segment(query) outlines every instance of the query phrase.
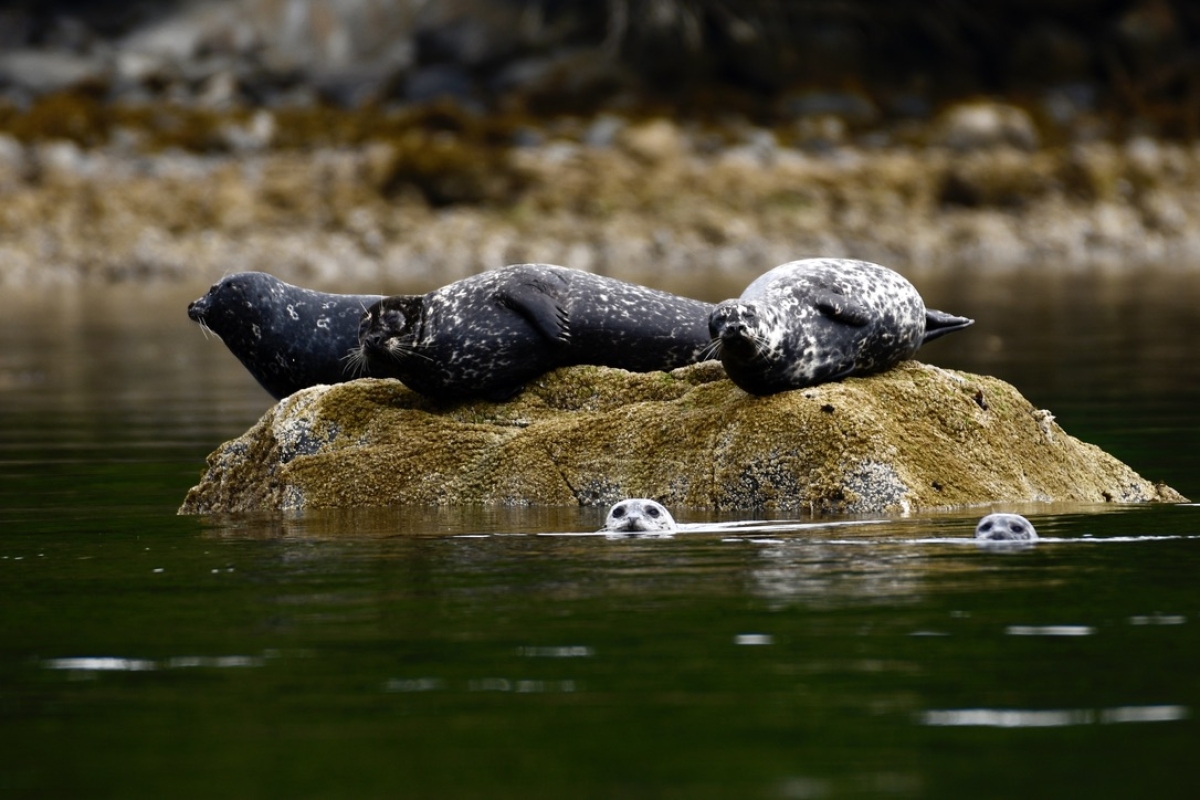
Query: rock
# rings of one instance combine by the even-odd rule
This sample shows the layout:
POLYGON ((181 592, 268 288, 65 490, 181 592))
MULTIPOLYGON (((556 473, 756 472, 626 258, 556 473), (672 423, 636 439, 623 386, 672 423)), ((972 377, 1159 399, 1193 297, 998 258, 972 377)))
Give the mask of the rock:
POLYGON ((618 136, 620 142, 633 157, 648 163, 659 163, 678 158, 686 152, 686 143, 682 130, 672 121, 661 117, 640 124, 622 129, 618 136))
POLYGON ((605 506, 625 497, 653 497, 670 507, 769 508, 795 512, 893 513, 967 504, 1040 501, 1115 502, 1174 502, 1183 498, 1169 487, 1152 484, 1100 449, 1076 440, 1003 381, 910 362, 881 375, 765 397, 750 397, 728 381, 716 361, 665 373, 638 374, 598 367, 565 367, 541 378, 510 403, 475 402, 441 408, 392 381, 368 379, 304 390, 281 401, 244 435, 219 447, 208 459, 208 469, 179 509, 182 514, 403 504, 573 504, 605 506))
POLYGON ((62 52, 21 49, 0 54, 0 84, 10 83, 38 94, 42 94, 87 86, 106 86, 109 79, 109 67, 104 58, 62 52))
POLYGON ((932 138, 933 142, 957 151, 966 151, 1006 146, 1024 150, 1034 150, 1040 143, 1040 137, 1031 115, 1022 109, 1008 104, 980 100, 958 104, 943 112, 935 122, 932 138))

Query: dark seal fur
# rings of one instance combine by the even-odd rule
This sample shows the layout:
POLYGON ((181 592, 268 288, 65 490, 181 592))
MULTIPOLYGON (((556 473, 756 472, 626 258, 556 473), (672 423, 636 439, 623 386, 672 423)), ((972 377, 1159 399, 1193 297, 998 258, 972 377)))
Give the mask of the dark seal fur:
POLYGON ((414 391, 442 401, 479 397, 500 401, 514 396, 527 382, 552 369, 563 366, 585 364, 615 367, 638 372, 674 369, 702 360, 710 344, 707 323, 712 304, 577 270, 545 264, 514 265, 472 276, 425 294, 388 297, 371 306, 362 318, 360 359, 370 375, 397 378, 414 391))
POLYGON ((899 274, 883 266, 863 261, 818 258, 790 262, 772 269, 751 283, 738 299, 722 302, 713 311, 708 322, 716 351, 729 377, 746 392, 763 395, 840 380, 849 376, 881 372, 914 355, 923 343, 973 324, 973 320, 926 308, 917 290, 899 274))
POLYGON ((217 335, 268 393, 278 400, 308 386, 342 382, 355 378, 349 358, 357 349, 359 324, 365 309, 381 299, 382 295, 357 295, 327 294, 290 285, 266 273, 246 272, 230 275, 213 285, 205 295, 189 304, 188 317, 217 335))

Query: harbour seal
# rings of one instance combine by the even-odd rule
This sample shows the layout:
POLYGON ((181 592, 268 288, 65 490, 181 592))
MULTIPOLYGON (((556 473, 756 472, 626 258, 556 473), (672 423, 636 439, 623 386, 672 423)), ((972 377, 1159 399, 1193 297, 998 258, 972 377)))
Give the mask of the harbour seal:
POLYGON ((530 380, 556 367, 585 364, 615 367, 637 372, 669 370, 700 361, 710 346, 707 323, 712 304, 573 269, 543 264, 513 265, 460 280, 423 295, 399 295, 383 299, 368 308, 361 321, 359 358, 371 375, 397 378, 414 391, 439 400, 458 400, 475 397, 498 401, 510 399, 530 380))
POLYGON ((244 272, 227 276, 213 285, 206 294, 188 305, 188 316, 204 328, 216 334, 268 393, 278 400, 308 386, 341 382, 354 379, 347 356, 357 349, 359 322, 365 309, 381 299, 382 295, 355 295, 327 294, 290 285, 266 273, 244 272))
POLYGON ((901 275, 885 267, 864 261, 819 258, 794 261, 775 267, 751 283, 739 298, 718 303, 710 316, 709 326, 715 350, 732 382, 751 394, 762 395, 883 371, 913 356, 923 343, 973 324, 973 320, 926 308, 917 290, 901 275))
POLYGON ((676 522, 664 506, 653 500, 642 498, 624 499, 612 506, 607 515, 603 530, 609 532, 668 532, 677 530, 676 522))
POLYGON ((993 513, 982 518, 976 526, 975 534, 976 540, 989 541, 1020 541, 1029 542, 1038 540, 1038 534, 1030 521, 1021 515, 1006 513, 993 513))

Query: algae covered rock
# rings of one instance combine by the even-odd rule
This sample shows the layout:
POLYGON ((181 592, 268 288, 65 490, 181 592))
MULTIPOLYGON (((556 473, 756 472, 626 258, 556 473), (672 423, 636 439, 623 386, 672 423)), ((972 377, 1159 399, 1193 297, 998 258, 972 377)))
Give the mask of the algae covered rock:
POLYGON ((718 363, 709 362, 666 373, 637 374, 600 367, 567 367, 541 377, 511 402, 438 405, 392 381, 369 379, 306 389, 279 402, 248 432, 211 453, 202 481, 188 493, 179 513, 415 504, 559 504, 606 505, 624 497, 652 497, 669 506, 845 513, 894 513, 936 507, 1006 501, 1151 502, 1183 500, 1173 489, 1149 482, 1112 456, 1071 436, 1004 381, 910 362, 883 374, 764 397, 749 396, 726 379, 718 363))

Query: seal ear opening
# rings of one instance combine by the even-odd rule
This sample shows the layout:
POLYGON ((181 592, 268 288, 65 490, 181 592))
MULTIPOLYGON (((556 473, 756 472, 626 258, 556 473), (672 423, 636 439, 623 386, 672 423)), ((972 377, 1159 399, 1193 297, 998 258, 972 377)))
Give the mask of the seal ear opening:
POLYGON ((974 323, 973 319, 957 316, 933 309, 926 309, 926 318, 925 332, 922 344, 947 334, 966 328, 974 323))

